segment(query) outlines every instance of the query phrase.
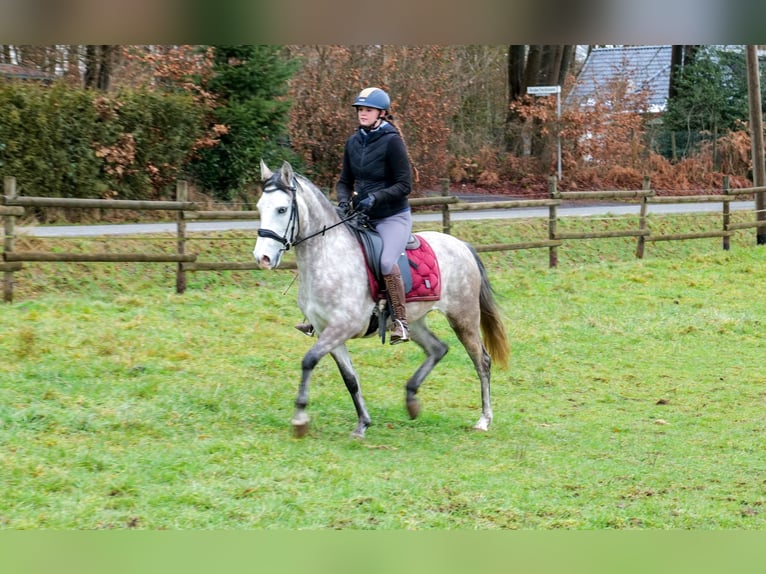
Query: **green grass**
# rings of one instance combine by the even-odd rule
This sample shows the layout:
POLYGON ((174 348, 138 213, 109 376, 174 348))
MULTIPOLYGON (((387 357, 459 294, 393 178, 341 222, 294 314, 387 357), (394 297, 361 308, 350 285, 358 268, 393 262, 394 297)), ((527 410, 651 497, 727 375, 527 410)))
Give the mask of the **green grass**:
MULTIPOLYGON (((350 439, 356 415, 332 361, 322 360, 311 383, 311 433, 301 441, 292 437, 289 422, 300 373, 300 361, 311 341, 291 327, 302 318, 294 302, 293 272, 191 273, 187 294, 175 296, 172 265, 30 264, 18 275, 17 300, 0 311, 0 527, 16 529, 760 529, 766 528, 766 426, 762 336, 766 315, 762 301, 766 279, 766 251, 752 245, 751 231, 734 237, 731 252, 720 251, 720 239, 648 245, 645 260, 634 259, 635 239, 572 241, 559 250, 560 268, 547 269, 547 250, 484 254, 512 343, 511 368, 493 373, 494 422, 488 434, 469 431, 480 412, 479 384, 464 352, 441 316, 433 315, 432 327, 452 348, 421 388, 422 417, 411 422, 405 412, 403 384, 422 358, 415 345, 381 346, 375 338, 350 343, 373 423, 364 441, 350 439)), ((537 221, 513 223, 458 223, 452 232, 479 244, 532 236, 542 228, 537 221)), ((249 256, 253 244, 237 233, 199 240, 207 259, 249 256)), ((660 222, 683 231, 701 227, 700 219, 678 218, 660 222)), ((566 224, 578 229, 600 224, 578 220, 566 224)))

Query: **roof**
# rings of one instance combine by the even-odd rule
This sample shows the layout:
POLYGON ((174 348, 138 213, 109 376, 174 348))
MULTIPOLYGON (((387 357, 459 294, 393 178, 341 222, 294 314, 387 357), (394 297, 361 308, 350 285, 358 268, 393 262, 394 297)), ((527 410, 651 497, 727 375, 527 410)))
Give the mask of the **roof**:
POLYGON ((585 106, 592 105, 602 91, 606 91, 614 80, 627 80, 629 84, 628 93, 634 94, 647 89, 647 111, 664 111, 668 96, 671 64, 671 45, 666 46, 630 46, 593 49, 585 61, 572 90, 566 98, 565 104, 585 106))

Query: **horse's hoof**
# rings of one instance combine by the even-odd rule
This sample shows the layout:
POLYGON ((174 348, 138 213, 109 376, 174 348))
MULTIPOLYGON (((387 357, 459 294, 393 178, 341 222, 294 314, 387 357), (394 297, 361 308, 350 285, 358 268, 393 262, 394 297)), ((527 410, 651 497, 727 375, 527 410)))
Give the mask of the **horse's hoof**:
POLYGON ((309 428, 309 423, 303 423, 301 424, 293 424, 293 433, 295 438, 301 438, 305 437, 308 432, 309 428))
POLYGON ((419 401, 415 399, 407 402, 406 406, 410 417, 410 419, 416 419, 420 412, 420 405, 419 401))
POLYGON ((473 427, 472 426, 473 430, 486 432, 489 428, 490 420, 482 416, 473 427))
POLYGON ((364 439, 367 428, 370 426, 371 422, 359 422, 355 429, 351 434, 351 438, 358 439, 364 439))

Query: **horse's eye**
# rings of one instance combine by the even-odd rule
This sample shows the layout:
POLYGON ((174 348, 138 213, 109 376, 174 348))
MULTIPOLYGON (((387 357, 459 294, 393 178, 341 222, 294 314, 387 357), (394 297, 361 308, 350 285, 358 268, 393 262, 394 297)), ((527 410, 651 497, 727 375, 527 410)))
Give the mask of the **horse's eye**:
POLYGON ((281 207, 277 209, 277 213, 281 215, 286 213, 287 212, 287 208, 285 207, 281 207))

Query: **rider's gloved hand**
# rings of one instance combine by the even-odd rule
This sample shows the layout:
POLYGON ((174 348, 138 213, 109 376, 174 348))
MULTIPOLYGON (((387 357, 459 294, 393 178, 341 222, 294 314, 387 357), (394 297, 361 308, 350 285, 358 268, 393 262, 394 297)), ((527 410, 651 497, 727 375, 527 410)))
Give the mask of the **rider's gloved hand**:
POLYGON ((376 200, 374 195, 368 195, 357 204, 356 210, 366 214, 372 209, 375 204, 376 200))
POLYGON ((348 218, 349 212, 349 202, 342 201, 337 205, 336 210, 337 215, 342 219, 348 218))

